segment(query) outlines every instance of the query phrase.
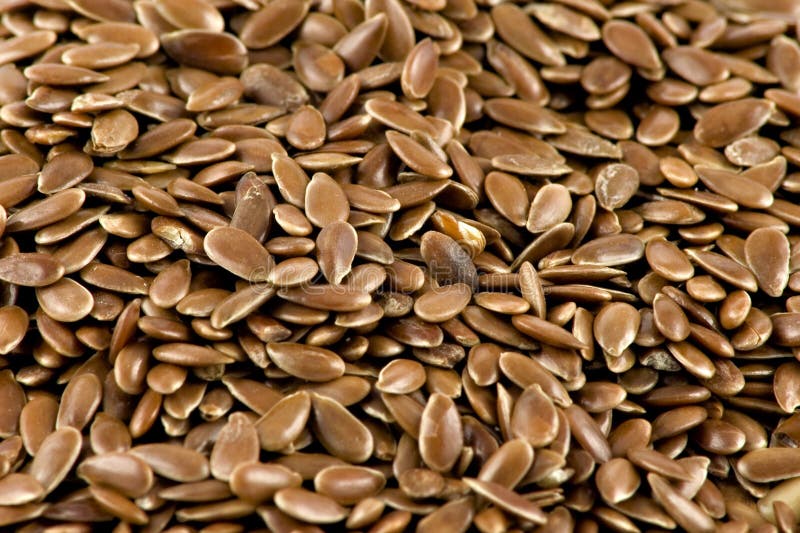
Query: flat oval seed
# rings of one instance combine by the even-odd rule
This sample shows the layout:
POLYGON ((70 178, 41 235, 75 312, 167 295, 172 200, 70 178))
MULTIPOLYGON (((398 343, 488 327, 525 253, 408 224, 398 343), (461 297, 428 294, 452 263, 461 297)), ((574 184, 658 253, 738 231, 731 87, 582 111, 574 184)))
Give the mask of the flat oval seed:
POLYGON ((525 224, 528 231, 532 233, 538 233, 546 231, 567 220, 572 209, 573 203, 568 189, 560 184, 546 184, 538 190, 530 206, 525 224))
POLYGON ((758 228, 749 235, 745 241, 745 255, 748 265, 755 276, 760 289, 772 297, 780 297, 788 283, 789 275, 790 243, 784 233, 774 228, 758 228))
POLYGON ((490 201, 497 211, 517 226, 524 226, 528 217, 529 205, 524 185, 518 178, 503 172, 490 172, 486 177, 484 184, 486 194, 490 201))
POLYGON ((28 315, 22 308, 14 305, 0 306, 0 354, 6 354, 13 350, 23 339, 28 329, 29 320, 28 315))
POLYGON ((229 481, 231 491, 240 498, 246 501, 257 503, 271 499, 277 491, 285 488, 298 487, 302 484, 302 477, 295 472, 283 466, 275 464, 253 463, 239 464, 232 473, 229 481))
POLYGON ((18 473, 11 473, 0 480, 0 505, 8 506, 11 505, 21 505, 36 501, 44 496, 44 490, 41 484, 34 478, 28 474, 18 473))
POLYGON ((386 484, 385 477, 379 472, 370 468, 350 466, 340 466, 334 465, 321 470, 314 478, 314 487, 317 492, 333 499, 341 505, 353 505, 364 499, 377 494, 386 484))
POLYGON ((596 316, 593 325, 595 338, 602 348, 611 355, 617 357, 633 342, 638 332, 641 318, 637 310, 629 304, 617 302, 604 306, 596 316))
POLYGON ((747 452, 737 463, 737 468, 740 474, 750 481, 761 483, 776 481, 797 477, 800 470, 800 449, 794 448, 764 448, 747 452))
POLYGON ((256 422, 255 426, 262 449, 269 451, 278 451, 290 445, 299 437, 306 426, 311 410, 311 398, 307 392, 303 391, 286 396, 272 406, 267 413, 256 422))
POLYGON ((428 231, 421 237, 420 252, 434 278, 442 284, 463 283, 473 288, 477 286, 477 270, 468 253, 451 238, 437 231, 428 231))
POLYGON ((289 374, 302 379, 313 381, 325 382, 342 376, 345 370, 344 361, 335 353, 324 348, 294 343, 270 342, 267 346, 267 352, 271 360, 280 368, 289 374))
POLYGON ((313 415, 312 428, 323 447, 336 457, 347 462, 358 464, 367 461, 373 452, 375 443, 374 439, 368 428, 337 401, 314 393, 312 397, 313 415))
POLYGON ((542 390, 540 386, 534 384, 524 390, 514 405, 510 421, 510 431, 516 437, 525 439, 535 448, 545 447, 557 437, 559 426, 559 420, 555 407, 552 402, 542 390))
POLYGON ((42 486, 46 495, 53 491, 65 478, 77 459, 80 452, 82 440, 80 432, 72 427, 63 427, 48 435, 42 443, 37 454, 31 463, 28 473, 36 479, 42 486))
POLYGON ((462 425, 455 405, 450 398, 439 393, 435 393, 430 396, 422 414, 419 439, 420 455, 425 464, 432 469, 439 472, 447 472, 452 468, 460 455, 463 441, 462 425))
POLYGON ((610 164, 603 167, 599 172, 595 180, 595 192, 599 205, 608 210, 618 209, 624 206, 633 196, 638 191, 639 185, 639 174, 632 166, 624 164, 610 164))
POLYGON ((273 260, 266 248, 247 232, 241 229, 230 227, 219 227, 211 230, 204 238, 203 247, 209 258, 230 272, 252 283, 256 283, 266 281, 272 266, 273 260))
POLYGON ((311 223, 318 227, 322 228, 334 222, 346 222, 350 213, 349 203, 343 190, 331 177, 323 173, 315 173, 305 190, 305 213, 311 223))
POLYGON ((634 66, 646 69, 657 69, 661 67, 661 62, 657 51, 652 41, 644 31, 639 26, 627 21, 616 19, 605 23, 602 28, 602 39, 610 51, 623 61, 634 66))
POLYGON ((620 234, 596 238, 575 250, 572 256, 572 263, 603 266, 616 266, 633 262, 641 258, 644 254, 644 244, 638 237, 628 234, 620 234))
POLYGON ((595 482, 602 499, 611 504, 615 504, 628 499, 635 494, 640 485, 641 481, 640 477, 631 463, 627 459, 617 457, 599 466, 595 474, 595 482))
POLYGON ((659 331, 668 339, 674 341, 681 341, 687 338, 690 332, 690 325, 688 319, 685 314, 677 303, 669 297, 660 292, 655 297, 653 301, 653 314, 654 322, 659 331))
POLYGON ((211 452, 209 461, 211 473, 215 478, 224 481, 228 481, 232 473, 238 465, 252 463, 258 460, 260 451, 258 434, 250 419, 244 413, 236 412, 229 417, 227 423, 220 429, 211 452))
POLYGON ((162 362, 185 366, 196 367, 230 363, 234 360, 223 353, 213 349, 202 346, 186 343, 170 343, 163 344, 153 349, 153 356, 158 360, 162 362))
POLYGON ((649 240, 645 248, 645 255, 648 263, 654 272, 667 279, 673 281, 686 281, 690 279, 694 276, 694 268, 688 258, 677 246, 670 242, 663 239, 653 239, 649 240))
POLYGON ((535 524, 544 524, 548 521, 546 516, 539 506, 516 493, 496 483, 486 482, 471 478, 463 478, 463 481, 474 491, 481 496, 486 498, 499 507, 510 513, 518 516, 535 524))
POLYGON ((91 484, 101 484, 113 489, 128 497, 135 498, 143 496, 152 488, 154 480, 153 471, 143 460, 131 454, 125 453, 107 453, 90 457, 81 462, 77 469, 77 475, 91 484))
POLYGON ((439 288, 428 291, 418 298, 414 303, 414 311, 417 316, 428 322, 444 322, 451 319, 459 314, 468 305, 472 295, 472 291, 470 287, 463 283, 455 283, 451 285, 446 285, 439 288))
POLYGON ((84 287, 72 279, 64 278, 46 287, 40 287, 36 289, 36 296, 40 306, 51 318, 63 322, 75 322, 82 319, 90 313, 94 305, 94 299, 91 293, 84 287))
POLYGON ((425 384, 426 378, 425 367, 418 362, 406 359, 395 359, 381 369, 376 383, 375 388, 382 392, 397 394, 407 394, 415 391, 419 389, 425 384))
POLYGON ((780 346, 792 346, 800 345, 800 313, 790 312, 788 313, 777 313, 771 316, 773 328, 773 334, 772 339, 774 343, 780 346))
POLYGON ((337 221, 328 224, 320 230, 316 240, 317 250, 317 260, 321 271, 330 284, 338 285, 351 270, 352 264, 355 258, 358 246, 358 235, 352 225, 346 222, 337 221))
POLYGON ((326 524, 339 522, 347 517, 348 509, 340 505, 332 498, 300 488, 285 488, 278 491, 274 496, 275 504, 286 514, 302 521, 315 524, 326 524))
POLYGON ((94 167, 91 157, 81 152, 73 151, 57 155, 44 165, 38 179, 38 190, 45 194, 50 194, 73 187, 79 183, 90 174, 94 167))
POLYGON ((171 480, 184 483, 200 481, 209 476, 209 464, 205 456, 194 450, 175 444, 156 443, 134 446, 129 452, 145 461, 153 470, 156 474, 171 480))
POLYGON ((713 107, 705 112, 696 123, 694 130, 695 138, 701 143, 714 147, 721 147, 756 131, 767 122, 774 108, 774 104, 767 100, 754 98, 745 98, 731 102, 723 103, 713 107))
POLYGON ((445 179, 451 177, 453 172, 451 167, 436 157, 434 153, 430 151, 424 146, 412 138, 395 131, 386 131, 386 138, 395 154, 405 163, 415 171, 423 175, 439 179, 445 179))

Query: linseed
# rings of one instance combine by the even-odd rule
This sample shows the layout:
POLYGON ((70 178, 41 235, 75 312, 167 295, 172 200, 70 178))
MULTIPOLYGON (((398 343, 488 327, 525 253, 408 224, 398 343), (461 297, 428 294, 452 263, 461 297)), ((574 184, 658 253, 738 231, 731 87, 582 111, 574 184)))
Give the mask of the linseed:
POLYGON ((800 98, 800 46, 793 35, 796 1, 630 2, 571 0, 519 3, 427 0, 225 1, 7 1, 0 9, 0 414, 0 527, 34 530, 194 531, 309 530, 431 531, 583 530, 792 531, 798 522, 800 367, 800 278, 796 261, 800 98))

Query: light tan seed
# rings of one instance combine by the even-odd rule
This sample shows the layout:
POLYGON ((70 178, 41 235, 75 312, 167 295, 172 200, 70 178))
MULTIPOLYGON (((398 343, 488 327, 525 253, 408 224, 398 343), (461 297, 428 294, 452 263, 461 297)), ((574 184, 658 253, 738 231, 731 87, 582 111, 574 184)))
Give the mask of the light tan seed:
POLYGON ((135 43, 126 44, 109 42, 101 42, 97 43, 82 45, 67 50, 62 56, 62 60, 65 64, 92 69, 104 69, 118 66, 126 63, 133 59, 139 52, 139 45, 135 43))
POLYGON ((323 447, 336 457, 345 461, 356 464, 365 462, 372 455, 374 448, 374 439, 368 428, 337 401, 317 394, 312 394, 312 408, 313 412, 312 429, 323 447))
POLYGON ((45 85, 54 86, 85 85, 105 82, 109 80, 108 76, 92 70, 75 66, 56 64, 36 64, 28 67, 23 71, 26 77, 31 80, 45 85))

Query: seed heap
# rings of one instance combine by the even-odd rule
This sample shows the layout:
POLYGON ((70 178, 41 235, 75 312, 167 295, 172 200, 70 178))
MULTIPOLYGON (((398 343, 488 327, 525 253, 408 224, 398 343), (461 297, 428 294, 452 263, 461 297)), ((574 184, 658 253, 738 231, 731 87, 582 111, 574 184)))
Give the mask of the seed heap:
POLYGON ((24 531, 207 532, 335 530, 449 532, 648 530, 793 532, 800 512, 800 340, 800 216, 800 127, 800 46, 794 36, 800 0, 560 0, 507 3, 492 0, 3 0, 0 46, 0 527, 24 531))

